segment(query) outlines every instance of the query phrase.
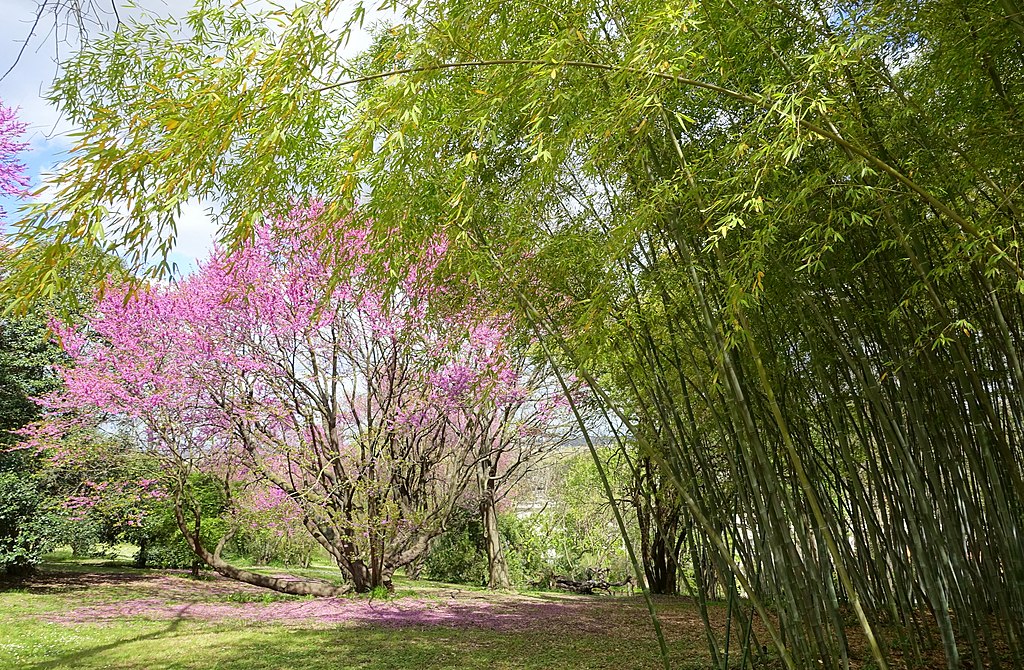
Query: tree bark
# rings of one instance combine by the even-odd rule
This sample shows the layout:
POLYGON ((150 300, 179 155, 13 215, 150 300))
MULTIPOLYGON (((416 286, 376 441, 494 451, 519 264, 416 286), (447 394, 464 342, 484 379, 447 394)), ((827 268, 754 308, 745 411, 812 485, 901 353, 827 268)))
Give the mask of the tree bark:
POLYGON ((366 564, 361 560, 349 561, 346 567, 349 576, 352 581, 354 590, 358 593, 366 593, 372 590, 374 587, 379 585, 379 583, 374 583, 373 574, 366 564))
POLYGON ((481 504, 486 548, 488 560, 489 574, 488 586, 492 589, 507 589, 511 587, 511 582, 508 565, 500 537, 495 506, 492 500, 488 500, 481 504))
POLYGON ((135 567, 137 568, 144 569, 148 567, 148 539, 142 538, 139 543, 139 551, 135 559, 135 567))
POLYGON ((670 595, 678 595, 677 575, 678 571, 676 559, 666 541, 665 535, 656 527, 650 553, 650 563, 644 566, 650 589, 652 593, 670 595))
POLYGON ((645 576, 650 592, 658 594, 678 595, 678 548, 677 538, 680 515, 678 505, 672 500, 666 500, 664 485, 655 477, 650 459, 642 459, 634 472, 634 485, 632 501, 639 525, 641 554, 645 576))
POLYGON ((190 530, 184 516, 179 495, 175 502, 175 518, 180 531, 188 544, 198 557, 207 563, 217 572, 227 578, 291 595, 311 595, 321 597, 333 597, 347 594, 353 589, 349 586, 337 586, 326 581, 282 578, 256 573, 236 567, 221 559, 220 553, 225 541, 221 541, 214 553, 204 547, 199 536, 190 530))
POLYGON ((511 589, 511 582, 508 565, 501 541, 498 523, 493 480, 490 476, 490 468, 487 459, 480 465, 479 479, 481 494, 480 507, 484 538, 488 562, 488 588, 493 589, 511 589))
POLYGON ((422 559, 416 559, 405 566, 405 573, 408 578, 414 580, 418 580, 421 578, 422 566, 422 559))

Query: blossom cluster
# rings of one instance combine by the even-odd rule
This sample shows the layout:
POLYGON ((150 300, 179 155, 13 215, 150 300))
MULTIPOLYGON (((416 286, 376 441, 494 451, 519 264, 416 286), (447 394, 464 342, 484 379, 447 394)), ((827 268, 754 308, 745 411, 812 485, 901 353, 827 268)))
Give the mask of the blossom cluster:
MULTIPOLYGON (((0 195, 22 197, 29 186, 25 165, 17 157, 28 147, 26 143, 18 139, 24 132, 27 127, 25 123, 18 120, 16 109, 5 107, 0 100, 0 195)), ((7 214, 0 206, 0 226, 2 226, 7 214)))

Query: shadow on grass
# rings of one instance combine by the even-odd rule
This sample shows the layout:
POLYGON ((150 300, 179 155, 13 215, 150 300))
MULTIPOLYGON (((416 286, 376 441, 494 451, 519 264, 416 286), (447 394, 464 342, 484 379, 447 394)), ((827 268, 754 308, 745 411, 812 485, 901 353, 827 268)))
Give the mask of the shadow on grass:
MULTIPOLYGON (((658 660, 656 644, 646 640, 614 640, 592 635, 569 636, 540 633, 502 633, 477 629, 451 629, 429 628, 396 630, 370 626, 353 626, 324 630, 297 630, 293 628, 236 627, 219 629, 185 627, 179 631, 180 619, 161 630, 67 654, 29 667, 25 670, 98 670, 103 667, 124 670, 148 670, 170 668, 178 670, 260 670, 300 668, 307 670, 335 670, 354 667, 363 670, 392 670, 411 668, 489 670, 509 669, 576 668, 583 670, 625 670, 656 667, 658 660)), ((679 652, 676 668, 704 668, 707 662, 693 665, 679 652)))
POLYGON ((55 594, 94 589, 99 586, 126 586, 152 579, 154 575, 143 572, 126 572, 122 566, 106 571, 90 565, 90 571, 67 570, 62 567, 55 569, 46 569, 35 574, 0 581, 0 591, 13 590, 42 594, 55 594))
MULTIPOLYGON (((383 602, 328 599, 249 603, 246 594, 238 594, 239 602, 224 602, 225 588, 238 591, 238 583, 210 584, 183 582, 181 590, 164 575, 142 571, 66 571, 52 566, 19 590, 67 597, 48 602, 35 623, 25 625, 22 639, 46 647, 25 670, 200 670, 278 670, 286 668, 384 670, 402 668, 485 668, 495 670, 554 668, 607 669, 651 668, 659 665, 657 649, 640 597, 573 596, 556 592, 493 594, 458 588, 430 588, 417 599, 383 602), (150 620, 140 633, 139 617, 150 620), (52 625, 57 624, 61 635, 54 638, 52 625)), ((700 629, 686 617, 670 630, 676 668, 706 668, 709 661, 700 629)))
POLYGON ((123 646, 155 639, 168 635, 173 635, 184 621, 185 615, 184 610, 179 616, 169 622, 167 626, 160 630, 147 633, 123 640, 119 640, 87 649, 66 654, 54 659, 38 663, 29 667, 33 670, 55 670, 59 668, 69 668, 88 667, 82 664, 92 657, 123 646))

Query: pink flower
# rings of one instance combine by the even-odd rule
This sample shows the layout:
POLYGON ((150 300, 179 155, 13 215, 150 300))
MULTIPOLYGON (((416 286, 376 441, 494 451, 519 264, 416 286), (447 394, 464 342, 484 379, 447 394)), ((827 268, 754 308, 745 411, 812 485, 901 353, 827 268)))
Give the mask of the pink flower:
MULTIPOLYGON (((16 157, 27 148, 27 144, 16 139, 25 132, 26 124, 17 120, 16 110, 4 106, 0 100, 0 194, 9 196, 22 197, 29 186, 29 181, 25 173, 25 165, 16 157)), ((6 212, 0 206, 0 233, 6 217, 6 212)))

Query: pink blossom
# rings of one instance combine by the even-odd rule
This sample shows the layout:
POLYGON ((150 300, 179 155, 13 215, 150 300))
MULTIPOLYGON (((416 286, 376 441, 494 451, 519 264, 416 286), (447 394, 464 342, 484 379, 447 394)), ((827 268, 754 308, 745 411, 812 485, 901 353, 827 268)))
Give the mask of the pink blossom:
MULTIPOLYGON (((61 434, 88 421, 120 420, 139 428, 146 449, 169 468, 198 467, 232 485, 239 523, 256 524, 283 536, 309 523, 330 524, 335 537, 352 539, 343 551, 361 552, 382 542, 399 550, 442 525, 429 501, 458 498, 470 481, 466 470, 484 454, 499 462, 501 453, 546 432, 539 426, 552 412, 535 412, 537 386, 507 345, 508 316, 487 316, 473 305, 453 314, 437 308, 436 275, 449 248, 446 239, 432 239, 412 262, 388 289, 367 273, 378 245, 372 224, 352 217, 323 226, 324 207, 315 203, 257 227, 253 239, 233 251, 216 250, 194 274, 173 285, 110 288, 97 304, 95 315, 80 329, 54 322, 52 329, 75 364, 61 371, 66 389, 41 400, 50 420, 36 426, 30 438, 38 448, 74 460, 61 434), (406 492, 402 482, 426 469, 427 492, 406 492)), ((142 498, 165 495, 148 476, 131 483, 142 498)), ((102 483, 90 483, 87 496, 105 493, 102 483)))
MULTIPOLYGON (((16 157, 27 148, 27 144, 16 139, 25 132, 26 124, 17 120, 16 110, 4 106, 0 100, 0 194, 9 196, 22 197, 29 186, 29 181, 25 173, 25 165, 16 157)), ((0 206, 0 233, 7 214, 0 206)))

